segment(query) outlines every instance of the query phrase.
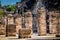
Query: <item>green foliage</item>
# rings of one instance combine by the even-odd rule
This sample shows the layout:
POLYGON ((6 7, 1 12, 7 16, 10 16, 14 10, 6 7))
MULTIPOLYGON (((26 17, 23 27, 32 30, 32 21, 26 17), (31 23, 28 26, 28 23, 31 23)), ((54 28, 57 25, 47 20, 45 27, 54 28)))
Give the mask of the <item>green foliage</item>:
POLYGON ((14 11, 15 9, 15 5, 5 5, 6 10, 9 11, 14 11))
POLYGON ((3 8, 2 10, 0 7, 0 16, 3 16, 4 14, 3 8))

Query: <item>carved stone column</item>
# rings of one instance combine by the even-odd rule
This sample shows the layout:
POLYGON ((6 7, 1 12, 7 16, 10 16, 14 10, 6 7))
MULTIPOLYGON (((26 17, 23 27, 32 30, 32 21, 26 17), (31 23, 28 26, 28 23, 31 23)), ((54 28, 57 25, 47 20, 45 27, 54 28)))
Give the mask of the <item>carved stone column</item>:
POLYGON ((57 33, 56 31, 56 37, 60 37, 60 11, 58 9, 57 12, 57 25, 56 29, 57 33))
POLYGON ((38 27, 37 31, 38 29, 38 34, 39 36, 43 36, 46 35, 46 10, 43 8, 38 8, 37 11, 37 22, 38 26, 37 29, 38 27))
MULTIPOLYGON (((30 38, 33 31, 32 30, 32 15, 31 11, 29 11, 25 13, 24 16, 25 28, 26 29, 31 31, 30 35, 29 36, 30 38)), ((29 33, 28 30, 27 33, 29 33)))
POLYGON ((6 28, 4 24, 0 24, 0 35, 5 35, 6 31, 6 28))
POLYGON ((22 16, 20 15, 16 15, 15 19, 16 27, 16 32, 19 33, 19 29, 23 28, 22 27, 22 16))
POLYGON ((16 36, 16 26, 14 22, 14 16, 12 14, 8 14, 7 19, 6 31, 6 37, 15 36, 16 36))
POLYGON ((56 34, 56 29, 58 21, 58 17, 57 19, 58 13, 56 11, 53 11, 49 12, 49 25, 50 33, 52 34, 56 34))
POLYGON ((25 26, 27 28, 32 29, 32 13, 31 12, 27 12, 24 14, 25 26))

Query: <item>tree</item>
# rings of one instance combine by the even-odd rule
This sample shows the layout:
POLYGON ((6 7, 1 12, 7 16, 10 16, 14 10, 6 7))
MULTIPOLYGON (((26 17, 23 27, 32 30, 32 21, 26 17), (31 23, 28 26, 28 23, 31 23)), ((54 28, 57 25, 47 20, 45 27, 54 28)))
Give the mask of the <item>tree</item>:
POLYGON ((15 9, 15 5, 5 5, 6 10, 9 11, 14 11, 15 9))

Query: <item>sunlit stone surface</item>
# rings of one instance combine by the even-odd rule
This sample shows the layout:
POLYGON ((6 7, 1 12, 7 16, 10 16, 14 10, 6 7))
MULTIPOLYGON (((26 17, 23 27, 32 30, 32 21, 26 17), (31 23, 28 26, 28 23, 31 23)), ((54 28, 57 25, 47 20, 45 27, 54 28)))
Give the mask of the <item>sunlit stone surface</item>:
POLYGON ((17 15, 15 18, 16 28, 16 32, 19 33, 19 29, 23 28, 22 27, 22 19, 21 15, 17 15))
POLYGON ((6 29, 5 25, 1 24, 0 25, 0 35, 5 35, 6 31, 6 29))
POLYGON ((38 35, 42 36, 46 35, 46 10, 43 8, 38 8, 37 11, 37 17, 38 27, 37 31, 38 29, 38 35))
POLYGON ((14 18, 12 14, 8 14, 7 19, 8 24, 14 24, 14 18))
POLYGON ((7 24, 6 31, 6 36, 8 37, 12 36, 10 37, 15 36, 16 36, 16 25, 14 24, 9 24, 8 26, 7 24))
POLYGON ((55 34, 56 34, 56 29, 58 22, 57 14, 59 14, 54 11, 50 11, 52 12, 49 12, 49 22, 50 26, 49 24, 50 32, 50 33, 55 34))
POLYGON ((31 38, 31 29, 25 28, 21 29, 19 31, 19 38, 31 38))
POLYGON ((33 29, 32 28, 32 13, 29 11, 25 13, 24 16, 25 27, 29 29, 31 29, 31 33, 33 29))
POLYGON ((60 11, 58 10, 56 11, 57 15, 56 13, 57 17, 57 23, 58 21, 56 29, 57 33, 56 31, 56 37, 60 37, 60 11))

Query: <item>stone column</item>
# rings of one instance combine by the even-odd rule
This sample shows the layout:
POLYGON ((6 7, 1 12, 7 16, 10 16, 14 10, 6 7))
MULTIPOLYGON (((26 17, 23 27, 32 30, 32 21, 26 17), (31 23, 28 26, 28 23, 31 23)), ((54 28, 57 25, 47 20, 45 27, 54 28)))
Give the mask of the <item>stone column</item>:
POLYGON ((57 22, 56 33, 56 37, 60 37, 60 13, 58 9, 57 12, 57 22))
POLYGON ((19 30, 19 38, 31 38, 32 30, 32 13, 29 11, 24 14, 23 15, 23 19, 24 27, 23 28, 19 30))
POLYGON ((0 24, 0 35, 5 35, 6 31, 6 28, 4 24, 0 24))
POLYGON ((16 32, 19 33, 19 29, 22 29, 22 16, 21 15, 17 15, 15 18, 16 28, 16 32))
POLYGON ((58 23, 58 19, 57 16, 58 18, 58 13, 55 11, 50 11, 49 14, 49 25, 50 33, 52 34, 56 34, 56 28, 58 23))
POLYGON ((7 22, 6 31, 6 35, 7 37, 12 36, 16 36, 16 25, 14 23, 14 16, 12 14, 8 14, 7 18, 7 22))
POLYGON ((32 32, 32 14, 29 10, 29 12, 26 12, 24 15, 25 27, 31 29, 32 32))
POLYGON ((5 17, 2 16, 0 20, 0 35, 5 35, 6 31, 5 22, 5 17))
POLYGON ((44 7, 40 8, 38 8, 37 11, 37 21, 38 26, 37 29, 38 27, 37 31, 38 29, 38 34, 39 36, 43 36, 46 35, 46 11, 44 7))

